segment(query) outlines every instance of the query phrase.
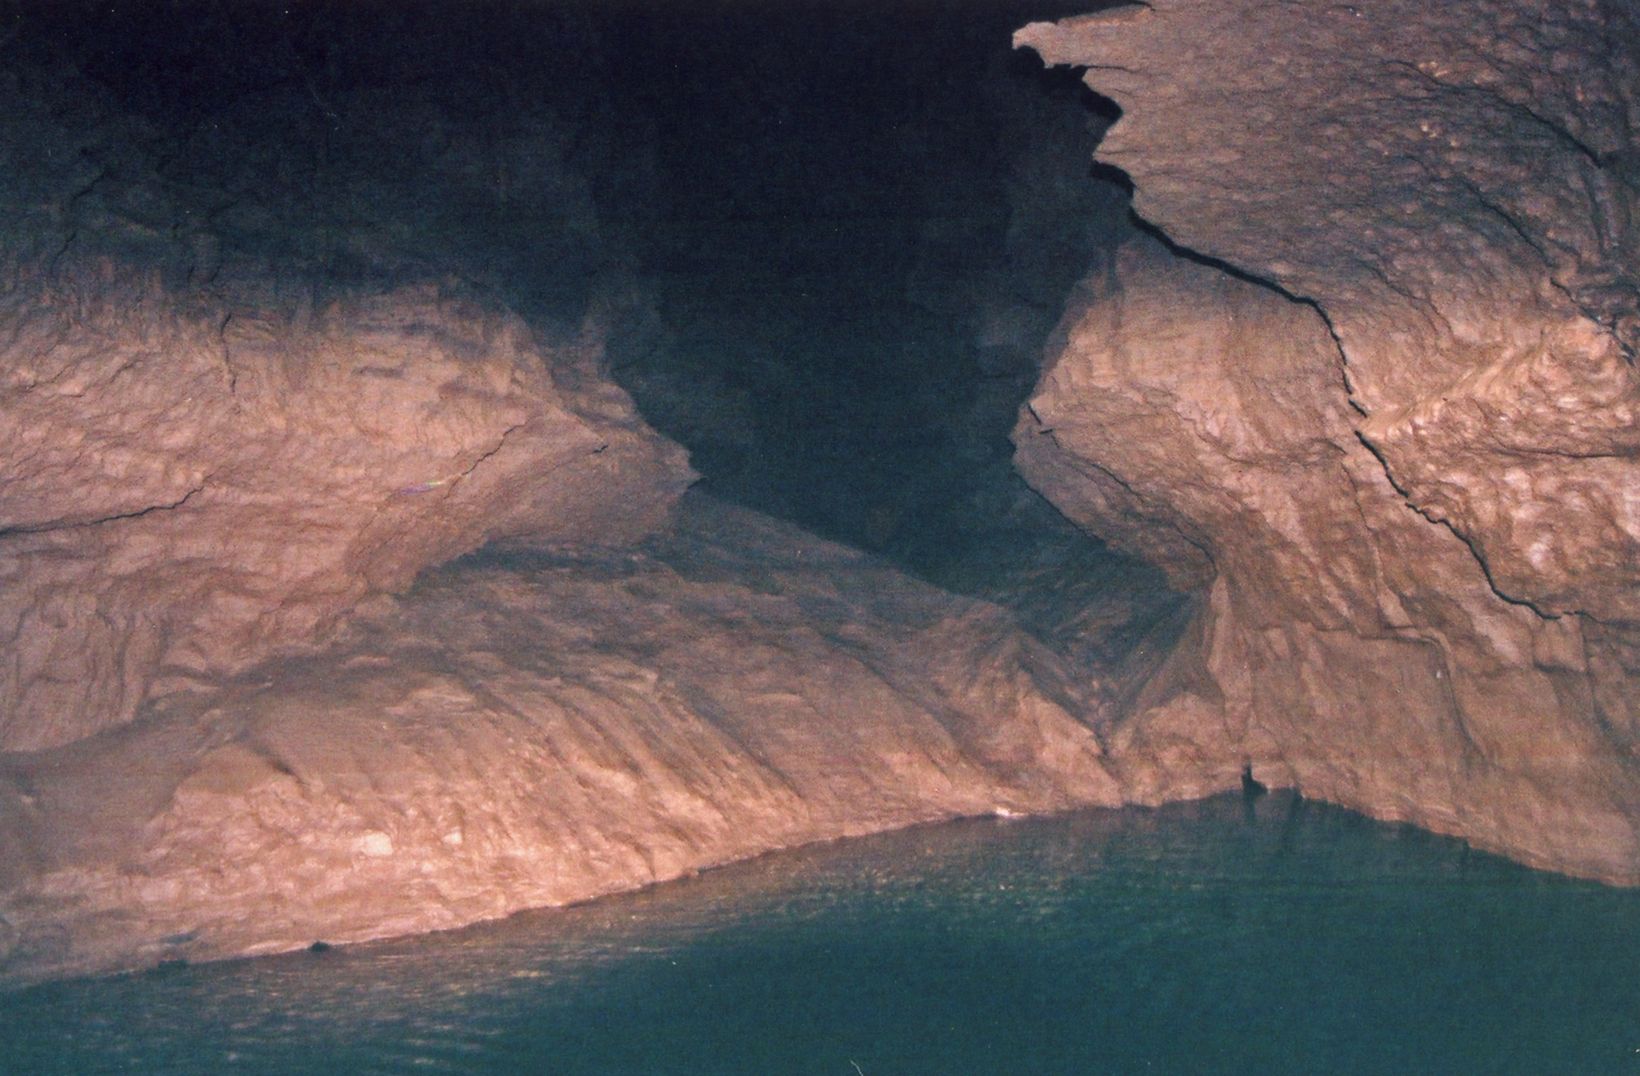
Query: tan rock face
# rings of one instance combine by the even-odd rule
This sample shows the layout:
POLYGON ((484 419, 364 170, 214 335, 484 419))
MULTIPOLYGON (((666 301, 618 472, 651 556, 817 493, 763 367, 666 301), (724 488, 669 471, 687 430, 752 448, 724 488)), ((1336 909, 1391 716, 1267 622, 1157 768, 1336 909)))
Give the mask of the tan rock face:
POLYGON ((1175 241, 1221 264, 1192 263, 1147 239, 1134 242, 1068 313, 1056 355, 1016 433, 1021 470, 1072 517, 1203 592, 1197 625, 1111 742, 1130 795, 1152 800, 1229 785, 1244 756, 1265 776, 1382 816, 1412 819, 1541 864, 1623 881, 1640 881, 1640 773, 1636 758, 1640 600, 1640 409, 1636 119, 1640 119, 1640 28, 1625 4, 1525 5, 1178 3, 1161 0, 1144 8, 1026 28, 1017 38, 1052 62, 1090 66, 1087 82, 1124 109, 1100 153, 1134 178, 1136 210, 1175 241), (1236 278, 1224 262, 1273 286, 1236 278))
MULTIPOLYGON (((709 501, 671 513, 691 474, 680 449, 650 432, 606 375, 603 339, 643 304, 640 287, 617 294, 619 252, 600 249, 593 202, 564 159, 598 141, 596 118, 565 126, 527 91, 453 100, 436 89, 307 82, 178 124, 178 103, 133 114, 127 97, 30 55, 0 77, 0 555, 0 977, 28 977, 237 955, 434 929, 645 884, 770 849, 964 814, 1039 812, 1120 800, 1089 719, 1107 704, 1101 666, 1129 635, 1155 634, 1152 575, 1090 603, 1095 578, 1018 603, 1030 631, 999 606, 938 591, 878 562, 709 501), (499 99, 510 102, 505 124, 471 123, 499 99), (678 529, 635 547, 664 518, 678 529), (1092 640, 1054 650, 1074 628, 1092 640)), ((1057 573, 1054 556, 1028 554, 995 580, 1057 573)))
POLYGON ((242 254, 235 283, 190 283, 176 271, 189 208, 137 152, 131 123, 72 80, 8 74, 2 84, 6 222, 0 249, 0 513, 0 752, 60 745, 128 720, 145 698, 228 674, 282 649, 318 643, 339 617, 370 592, 403 590, 419 570, 509 535, 539 541, 626 542, 655 524, 692 477, 682 450, 653 434, 600 369, 602 340, 593 315, 576 339, 544 346, 518 318, 441 283, 364 285, 316 302, 311 284, 276 284, 273 270, 242 254))
POLYGON ((133 725, 59 749, 0 759, 0 977, 36 975, 262 952, 435 929, 626 889, 775 848, 965 814, 1039 811, 1119 802, 1096 736, 1076 715, 1097 710, 1101 700, 997 607, 937 591, 869 558, 746 511, 690 499, 675 532, 635 550, 558 556, 485 554, 427 575, 403 600, 378 600, 323 657, 268 664, 209 698, 180 698, 133 725))
POLYGON ((525 535, 548 541, 626 542, 654 524, 691 477, 681 450, 650 433, 613 386, 565 391, 553 376, 598 363, 596 338, 546 351, 517 320, 425 289, 336 302, 301 323, 253 308, 219 307, 198 315, 165 312, 166 296, 137 294, 129 314, 109 300, 87 310, 87 296, 12 295, 23 328, 11 335, 3 360, 8 376, 0 429, 9 456, 0 489, 0 634, 12 641, 0 679, 0 749, 27 750, 65 742, 127 719, 146 693, 243 668, 283 645, 309 643, 368 592, 401 590, 422 569, 501 537, 525 535))
MULTIPOLYGON (((646 428, 603 370, 604 327, 623 304, 594 282, 579 334, 562 329, 575 304, 550 288, 522 303, 460 255, 494 237, 449 223, 477 211, 493 229, 510 215, 459 183, 429 184, 455 208, 421 214, 415 187, 391 192, 372 159, 350 175, 345 155, 313 161, 310 198, 294 198, 253 166, 312 151, 312 142, 273 133, 250 154, 214 125, 225 159, 186 189, 166 179, 135 121, 74 77, 0 71, 0 172, 18 178, 0 194, 0 672, 0 979, 239 955, 430 930, 625 889, 780 847, 971 813, 1023 813, 1120 802, 1087 716, 1105 706, 1097 646, 1053 651, 1000 607, 938 591, 868 558, 722 504, 675 502, 692 476, 681 450, 646 428), (453 239, 449 273, 418 258, 453 239), (416 211, 374 213, 374 194, 416 211), (449 235, 404 236, 406 219, 449 235), (528 324, 501 308, 501 294, 530 312, 528 324), (634 544, 665 518, 665 536, 634 544)), ((548 252, 559 207, 577 234, 596 231, 554 163, 555 129, 538 116, 525 147, 548 252)), ((364 123, 356 144, 401 149, 415 171, 457 170, 473 153, 423 135, 453 114, 436 107, 397 126, 364 123)), ((1051 611, 1113 632, 1140 612, 1119 597, 1101 607, 1051 611)), ((339 95, 321 148, 355 110, 339 95)), ((169 149, 213 156, 211 140, 169 149)))
MULTIPOLYGON (((139 125, 67 77, 0 71, 0 338, 0 973, 27 977, 251 953, 434 929, 644 884, 773 848, 962 814, 1156 802, 1233 788, 1248 761, 1260 779, 1456 834, 1543 866, 1640 883, 1640 486, 1636 473, 1636 41, 1633 13, 1613 3, 1421 5, 1155 0, 1149 7, 1024 32, 1050 60, 1096 66, 1089 82, 1127 110, 1105 149, 1137 181, 1139 209, 1198 258, 1138 236, 1077 292, 1016 435, 1019 469, 1069 516, 1192 590, 1194 618, 1164 661, 1145 655, 1105 676, 1114 646, 1044 647, 1057 629, 1170 639, 1176 620, 1063 592, 1020 602, 1037 636, 996 606, 956 596, 752 514, 689 499, 664 535, 631 545, 667 515, 691 476, 680 450, 647 430, 603 371, 599 289, 585 279, 596 223, 548 138, 507 144, 441 217, 407 187, 395 212, 370 215, 383 186, 371 168, 313 180, 309 200, 258 200, 255 161, 281 162, 301 138, 230 159, 203 192, 166 180, 139 125), (454 228, 453 265, 499 238, 514 210, 513 166, 527 167, 538 226, 562 225, 566 295, 540 294, 532 319, 583 327, 539 336, 493 298, 505 273, 432 272, 421 225, 454 228)), ((361 144, 458 175, 474 160, 462 137, 420 138, 444 111, 434 107, 361 144)), ((1018 307, 999 290, 990 350, 1018 349, 1018 307)), ((322 124, 353 123, 342 98, 322 124)), ((210 138, 180 148, 214 160, 210 138)))

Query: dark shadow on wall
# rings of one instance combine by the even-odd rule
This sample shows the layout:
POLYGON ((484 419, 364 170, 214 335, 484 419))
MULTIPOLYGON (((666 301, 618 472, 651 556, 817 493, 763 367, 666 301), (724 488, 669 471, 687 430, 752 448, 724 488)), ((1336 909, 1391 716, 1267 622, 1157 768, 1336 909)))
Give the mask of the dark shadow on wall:
POLYGON ((316 306, 332 295, 423 280, 504 301, 549 338, 574 332, 588 312, 602 312, 611 370, 651 424, 689 448, 708 490, 888 557, 941 586, 1013 602, 1047 624, 1072 616, 1090 591, 1125 586, 1161 593, 1160 579, 1081 534, 1013 474, 1008 436, 1070 286, 1101 263, 1128 229, 1128 190, 1088 171, 1096 141, 1117 113, 1070 72, 1010 48, 1011 31, 1028 21, 1078 13, 1092 5, 980 0, 896 4, 714 0, 672 5, 631 2, 289 4, 190 0, 178 3, 0 7, 5 47, 43 69, 66 62, 147 131, 137 142, 88 134, 93 188, 79 210, 133 219, 180 288, 259 284, 270 273, 316 306), (162 220, 141 200, 158 179, 170 198, 162 220))
POLYGON ((1008 433, 1037 375, 1041 350, 1071 285, 1105 258, 1126 230, 1126 191, 1089 178, 1090 154, 1115 111, 1074 73, 1010 48, 1011 31, 1028 19, 1054 14, 1020 6, 977 4, 884 12, 838 7, 725 9, 710 24, 643 21, 622 48, 636 79, 612 87, 622 110, 654 124, 651 190, 637 201, 601 197, 601 217, 618 228, 654 305, 652 319, 614 340, 613 369, 652 424, 689 447, 709 490, 885 555, 947 585, 974 585, 972 568, 1036 555, 1037 536, 1063 546, 1081 540, 1012 474, 1008 433))

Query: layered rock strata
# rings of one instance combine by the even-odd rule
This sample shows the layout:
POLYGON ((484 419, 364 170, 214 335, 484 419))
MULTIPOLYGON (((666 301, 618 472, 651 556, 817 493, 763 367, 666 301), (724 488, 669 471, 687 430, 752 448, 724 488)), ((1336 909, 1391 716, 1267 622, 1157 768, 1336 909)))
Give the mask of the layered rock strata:
POLYGON ((1099 154, 1133 178, 1136 212, 1169 240, 1137 239, 1075 300, 1015 438, 1026 477, 1086 528, 1164 567, 1176 584, 1200 592, 1200 613, 1186 640, 1113 731, 1112 753, 1127 795, 1150 802, 1232 786, 1245 760, 1265 778, 1383 817, 1409 819, 1546 867, 1640 883, 1640 377, 1635 366, 1640 340, 1640 25, 1631 4, 1345 4, 1158 0, 1142 7, 1025 28, 1016 38, 1052 63, 1088 67, 1087 83, 1123 109, 1099 154))
POLYGON ((429 574, 404 598, 377 598, 323 657, 272 663, 206 697, 180 696, 133 724, 61 749, 0 757, 0 972, 15 978, 262 952, 437 929, 638 886, 776 848, 959 815, 1040 811, 1119 802, 1096 736, 1076 715, 1097 710, 1102 696, 996 607, 921 585, 882 563, 759 516, 690 495, 672 532, 627 552, 481 554, 429 574))

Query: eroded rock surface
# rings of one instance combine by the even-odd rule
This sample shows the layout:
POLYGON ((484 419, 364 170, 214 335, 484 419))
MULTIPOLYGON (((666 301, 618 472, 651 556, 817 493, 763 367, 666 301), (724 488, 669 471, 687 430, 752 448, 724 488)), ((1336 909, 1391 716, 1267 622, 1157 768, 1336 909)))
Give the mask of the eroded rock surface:
POLYGON ((180 698, 131 725, 73 745, 0 762, 0 970, 24 976, 271 951, 435 929, 630 888, 779 847, 965 814, 1038 811, 1119 802, 1095 733, 1075 715, 1098 712, 1104 692, 1018 628, 1000 608, 929 588, 874 560, 746 511, 690 497, 673 532, 630 552, 482 554, 429 574, 403 599, 380 598, 323 657, 267 664, 205 698, 180 698))
POLYGON ((1086 82, 1123 108, 1100 153, 1133 177, 1137 212, 1200 259, 1139 239, 1072 304, 1055 357, 1015 435, 1026 476, 1072 517, 1204 594, 1195 628, 1114 735, 1111 750, 1131 794, 1150 801, 1230 786, 1244 758, 1263 776, 1380 816, 1411 819, 1536 863, 1615 880, 1640 881, 1640 661, 1640 373, 1640 293, 1634 271, 1640 246, 1640 29, 1633 6, 1617 3, 1428 5, 1157 1, 1143 7, 1026 28, 1017 38, 1052 62, 1090 67, 1086 82))
POLYGON ((0 749, 26 750, 62 743, 128 719, 146 694, 247 666, 278 647, 318 640, 333 620, 370 592, 402 590, 419 571, 497 538, 527 534, 551 540, 627 541, 657 521, 690 478, 682 451, 651 434, 611 386, 604 401, 556 385, 552 366, 597 362, 596 340, 544 351, 517 320, 421 290, 331 304, 303 327, 251 310, 179 318, 153 298, 121 313, 108 304, 95 314, 38 301, 10 342, 0 434, 9 448, 1 486, 0 634, 9 642, 0 674, 0 749))
POLYGON ((578 330, 547 341, 477 287, 404 268, 411 247, 380 219, 355 225, 388 249, 367 279, 319 290, 320 270, 267 243, 274 232, 300 247, 299 205, 258 206, 228 179, 214 192, 165 178, 144 128, 83 80, 24 67, 0 77, 0 163, 9 181, 0 194, 0 462, 0 752, 54 746, 129 720, 144 699, 243 668, 279 649, 313 644, 368 593, 404 589, 419 570, 509 535, 549 541, 627 542, 654 525, 692 477, 682 450, 653 434, 602 371, 602 325, 594 308, 578 330))

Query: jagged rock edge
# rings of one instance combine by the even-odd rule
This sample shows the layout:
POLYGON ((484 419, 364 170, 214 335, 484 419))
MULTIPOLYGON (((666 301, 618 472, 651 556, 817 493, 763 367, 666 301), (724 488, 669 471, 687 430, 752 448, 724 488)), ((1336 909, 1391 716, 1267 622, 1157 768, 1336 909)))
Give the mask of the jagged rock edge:
MULTIPOLYGON (((1291 291, 1275 281, 1222 258, 1180 243, 1162 227, 1133 209, 1130 213, 1132 221, 1139 230, 1160 242, 1170 254, 1215 270, 1272 293, 1291 303, 1308 308, 1316 314, 1336 350, 1341 387, 1350 410, 1363 418, 1370 414, 1356 397, 1349 379, 1349 354, 1330 314, 1318 299, 1291 291)), ((1550 613, 1529 600, 1514 596, 1499 588, 1489 565, 1475 542, 1449 521, 1433 515, 1413 501, 1404 484, 1396 478, 1384 453, 1357 426, 1351 430, 1380 467, 1386 480, 1401 498, 1407 508, 1431 525, 1447 530, 1461 543, 1475 562, 1491 592, 1502 602, 1527 609, 1544 620, 1558 620, 1561 614, 1550 613)), ((1041 52, 1036 44, 1022 43, 1016 34, 1016 47, 1032 48, 1051 66, 1062 66, 1085 71, 1084 82, 1093 93, 1099 93, 1090 76, 1097 66, 1055 62, 1041 52)), ((1570 292, 1546 272, 1551 284, 1570 297, 1570 292)), ((1119 166, 1095 157, 1098 163, 1127 175, 1119 166)), ((1569 610, 1574 615, 1595 619, 1582 610, 1569 610)), ((1591 319, 1611 331, 1609 326, 1591 315, 1591 319)), ((1135 7, 1148 8, 1149 4, 1135 3, 1135 7)))

